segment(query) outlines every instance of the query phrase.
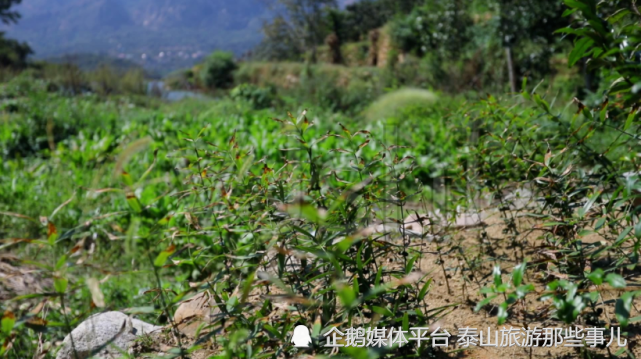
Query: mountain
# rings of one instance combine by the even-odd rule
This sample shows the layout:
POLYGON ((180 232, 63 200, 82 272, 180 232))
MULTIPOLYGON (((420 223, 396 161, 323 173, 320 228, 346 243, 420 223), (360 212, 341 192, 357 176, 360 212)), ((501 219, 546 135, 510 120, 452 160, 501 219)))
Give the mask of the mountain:
MULTIPOLYGON (((24 0, 15 9, 23 16, 15 26, 0 25, 0 30, 6 31, 8 37, 28 42, 34 50, 36 58, 43 59, 61 56, 67 54, 99 54, 134 61, 155 72, 166 73, 174 69, 190 66, 215 49, 229 50, 239 55, 251 49, 261 40, 261 29, 263 22, 273 17, 270 5, 276 0, 24 0)), ((355 0, 339 0, 341 7, 355 0)))
POLYGON ((24 0, 16 9, 23 15, 17 25, 4 26, 7 36, 28 42, 36 52, 36 58, 49 58, 71 53, 98 53, 135 61, 151 69, 165 72, 174 68, 189 66, 214 49, 224 49, 240 54, 250 49, 261 40, 261 23, 270 17, 266 0, 52 0, 24 0))

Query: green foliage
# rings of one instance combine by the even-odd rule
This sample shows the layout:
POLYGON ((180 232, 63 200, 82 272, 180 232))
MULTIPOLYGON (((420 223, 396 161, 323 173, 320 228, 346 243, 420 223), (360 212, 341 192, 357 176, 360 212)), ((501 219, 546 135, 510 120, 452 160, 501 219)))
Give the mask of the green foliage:
POLYGON ((284 11, 274 17, 272 21, 264 24, 263 29, 264 39, 258 51, 260 60, 299 60, 305 52, 309 50, 312 62, 316 62, 316 47, 324 41, 325 36, 331 32, 327 30, 327 22, 326 11, 334 8, 338 5, 336 0, 278 0, 277 5, 284 11))
POLYGON ((406 14, 410 12, 416 7, 422 5, 423 1, 419 0, 365 0, 355 2, 346 6, 343 11, 335 11, 329 14, 330 19, 332 23, 331 27, 333 31, 337 33, 342 42, 355 42, 367 39, 368 33, 373 30, 381 27, 398 15, 406 14))
MULTIPOLYGON (((430 289, 415 265, 418 254, 413 248, 382 245, 375 235, 358 236, 357 228, 376 219, 374 211, 364 210, 387 205, 390 213, 404 202, 389 206, 384 200, 391 195, 399 196, 397 186, 388 186, 387 181, 404 176, 408 182, 416 168, 409 158, 399 163, 404 151, 378 145, 387 138, 370 135, 371 124, 358 131, 353 123, 343 128, 335 122, 312 123, 305 115, 280 122, 270 119, 275 113, 253 113, 233 102, 186 103, 162 108, 162 112, 133 106, 124 99, 83 96, 70 98, 42 92, 48 101, 40 101, 35 88, 27 89, 14 84, 4 92, 15 100, 16 108, 6 119, 0 141, 5 148, 38 139, 41 135, 25 133, 22 141, 14 143, 12 133, 24 132, 33 126, 22 121, 38 113, 61 114, 53 118, 55 127, 69 124, 69 136, 55 139, 53 149, 44 148, 19 156, 4 152, 0 199, 0 227, 6 237, 44 237, 36 242, 47 255, 45 272, 53 276, 54 289, 49 300, 71 309, 72 316, 60 311, 47 317, 50 328, 45 337, 60 340, 70 328, 92 312, 93 296, 84 266, 69 255, 75 253, 117 276, 99 285, 107 303, 118 308, 144 307, 148 321, 170 315, 171 307, 161 301, 154 289, 140 296, 136 291, 142 287, 165 289, 169 305, 193 291, 187 282, 197 283, 198 290, 211 289, 223 314, 212 325, 227 325, 227 335, 218 338, 223 356, 236 357, 260 345, 265 348, 282 341, 296 322, 314 323, 317 338, 338 322, 353 323, 365 312, 378 317, 379 325, 399 325, 410 320, 417 325, 427 325, 446 308, 426 307, 424 300, 430 289), (266 321, 268 315, 280 300, 290 301, 297 310, 279 314, 277 319, 266 321), (249 289, 264 298, 248 303, 245 291, 233 292, 236 287, 249 289), (97 249, 91 254, 76 243, 86 237, 97 249), (163 283, 157 283, 145 274, 157 270, 163 283), (25 219, 46 216, 49 224, 43 227, 38 220, 25 219), (264 295, 272 289, 284 290, 280 296, 264 295), (194 187, 188 196, 169 195, 194 187), (405 263, 400 271, 384 263, 400 263, 405 263), (363 182, 371 170, 377 178, 363 182), (25 170, 35 165, 41 169, 34 173, 25 170), (251 347, 243 338, 252 334, 251 347), (26 217, 15 217, 6 213, 19 213, 26 217)), ((19 339, 9 357, 15 358, 37 349, 27 340, 19 339)), ((16 309, 14 314, 21 318, 12 333, 30 333, 23 319, 26 312, 16 309)), ((17 249, 22 242, 6 242, 1 247, 17 249)), ((32 244, 25 244, 23 249, 29 254, 32 244)))
POLYGON ((17 11, 10 9, 14 6, 20 4, 23 0, 0 0, 0 20, 5 24, 9 24, 16 23, 20 17, 20 15, 17 11))
POLYGON ((232 90, 231 89, 230 95, 233 99, 247 101, 256 109, 262 109, 271 107, 276 100, 276 89, 273 85, 265 88, 245 83, 238 86, 232 90))
POLYGON ((147 90, 146 82, 146 78, 144 72, 140 69, 133 69, 135 70, 130 70, 125 73, 121 80, 121 91, 128 94, 145 95, 147 90))
POLYGON ((224 89, 229 87, 233 82, 233 73, 237 68, 233 54, 229 52, 220 51, 216 51, 207 57, 202 67, 200 76, 207 87, 211 89, 224 89))
POLYGON ((455 1, 441 1, 431 2, 415 8, 408 16, 400 18, 392 24, 392 39, 403 51, 421 54, 437 52, 443 61, 447 58, 456 57, 465 47, 470 40, 472 20, 469 10, 469 2, 459 0, 455 1))
POLYGON ((8 39, 4 37, 4 33, 0 33, 0 67, 7 68, 7 67, 19 69, 24 69, 27 65, 27 57, 33 53, 32 49, 26 43, 17 41, 12 39, 8 39))
POLYGON ((512 69, 517 79, 523 76, 540 79, 554 72, 550 64, 551 55, 564 48, 553 32, 568 23, 562 16, 562 4, 558 2, 498 1, 481 2, 470 0, 458 0, 456 1, 433 1, 417 7, 407 16, 397 18, 392 22, 391 34, 396 46, 406 52, 421 56, 431 67, 430 71, 434 80, 429 83, 433 86, 446 87, 449 92, 457 92, 461 89, 490 89, 487 84, 492 83, 492 89, 503 90, 507 79, 508 61, 505 48, 511 49, 512 69))
MULTIPOLYGON (((27 64, 27 57, 34 52, 26 42, 21 42, 11 39, 7 39, 4 32, 0 32, 0 68, 24 69, 27 64)), ((22 0, 0 0, 0 21, 6 25, 16 24, 21 15, 11 7, 20 4, 22 0)))
MULTIPOLYGON (((121 73, 125 73, 131 70, 143 70, 142 66, 132 60, 114 57, 105 54, 83 53, 78 53, 74 54, 67 54, 62 56, 48 57, 43 61, 47 64, 70 65, 75 66, 81 70, 87 72, 95 71, 101 66, 108 66, 121 73)), ((145 75, 151 77, 156 77, 155 73, 152 72, 145 75)))
POLYGON ((272 63, 248 62, 242 64, 236 75, 236 83, 248 83, 262 87, 274 86, 283 100, 283 107, 300 107, 318 110, 340 111, 349 114, 357 114, 382 93, 385 86, 384 79, 379 68, 351 68, 342 66, 321 64, 308 66, 301 63, 272 63))
POLYGON ((367 108, 364 115, 369 121, 392 118, 403 114, 402 111, 410 107, 428 107, 434 105, 438 98, 433 92, 426 90, 406 88, 394 91, 386 94, 380 97, 367 108))

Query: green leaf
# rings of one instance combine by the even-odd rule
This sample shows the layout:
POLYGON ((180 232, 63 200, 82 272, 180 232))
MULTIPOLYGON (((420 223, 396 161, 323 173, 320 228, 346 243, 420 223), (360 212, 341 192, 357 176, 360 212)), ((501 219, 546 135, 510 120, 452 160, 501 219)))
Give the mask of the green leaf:
POLYGON ((515 287, 517 287, 521 285, 525 269, 526 269, 526 264, 525 262, 516 266, 512 274, 512 281, 515 287))
POLYGON ((517 287, 515 291, 516 296, 520 299, 520 298, 524 298, 528 293, 536 291, 535 290, 535 288, 533 284, 528 284, 526 285, 522 285, 517 287))
POLYGON ((600 116, 599 117, 601 122, 605 122, 607 115, 607 104, 601 109, 600 114, 600 116))
POLYGON ((623 277, 617 274, 613 273, 608 273, 604 280, 614 288, 625 288, 626 286, 626 282, 623 277))
POLYGON ((570 67, 574 66, 579 60, 583 58, 594 43, 592 39, 585 37, 580 39, 575 43, 574 47, 569 56, 568 62, 570 67))
POLYGON ((134 182, 131 176, 128 172, 124 171, 123 171, 121 175, 123 180, 124 184, 130 187, 134 186, 134 182))
POLYGON ((419 302, 423 300, 425 297, 429 289, 432 282, 432 281, 431 277, 425 284, 422 288, 418 295, 417 299, 419 302))
POLYGON ((142 212, 142 206, 140 202, 136 196, 133 192, 130 192, 126 194, 126 200, 130 207, 133 211, 134 213, 139 214, 142 212))
POLYGON ((626 238, 633 228, 632 226, 628 226, 620 233, 617 239, 613 245, 613 247, 617 247, 618 246, 625 241, 626 238))
POLYGON ((597 19, 592 8, 590 5, 585 3, 580 0, 564 0, 564 2, 568 7, 576 9, 582 11, 584 16, 590 20, 597 19))
POLYGON ((362 253, 366 243, 364 241, 359 247, 357 251, 356 258, 357 268, 359 272, 362 272, 364 266, 362 260, 362 253))
POLYGON ((580 218, 583 218, 590 210, 601 194, 601 191, 598 191, 592 195, 583 207, 579 210, 579 214, 580 218))
POLYGON ((608 90, 609 94, 616 94, 622 92, 626 92, 630 90, 631 90, 632 86, 624 77, 621 77, 614 81, 613 81, 608 90))
POLYGON ((354 305, 356 304, 356 295, 351 286, 340 284, 342 285, 337 285, 336 289, 338 293, 338 295, 342 303, 345 307, 350 308, 354 305))
POLYGON ((586 277, 596 285, 601 285, 603 282, 604 271, 602 269, 598 268, 592 272, 586 277))
POLYGON ((293 205, 287 205, 285 208, 288 213, 294 217, 299 218, 303 218, 308 220, 314 223, 321 223, 325 220, 326 216, 326 211, 322 209, 317 208, 310 204, 297 204, 293 205))
POLYGON ((6 310, 8 311, 5 311, 0 322, 0 333, 4 334, 4 336, 9 336, 15 324, 16 320, 15 316, 13 312, 6 310))
POLYGON ((497 316, 498 320, 498 324, 501 325, 505 323, 507 319, 508 315, 508 311, 507 310, 508 304, 507 302, 503 302, 498 308, 498 312, 497 316))
POLYGON ((382 266, 379 266, 376 277, 375 278, 375 286, 379 286, 381 281, 382 273, 382 266))
POLYGON ((534 94, 533 97, 535 102, 544 110, 548 113, 551 111, 548 103, 544 100, 543 100, 539 94, 534 94))
POLYGON ((402 330, 407 331, 409 330, 409 313, 405 312, 407 313, 404 313, 402 323, 402 330))
POLYGON ((627 292, 622 294, 622 296, 616 301, 615 310, 615 315, 621 327, 626 327, 628 324, 628 318, 629 320, 631 306, 634 295, 632 292, 627 292))
POLYGON ((62 269, 66 262, 67 258, 67 256, 66 255, 62 255, 57 262, 55 266, 55 270, 57 271, 61 269, 62 269))
POLYGON ((620 21, 626 16, 632 13, 631 12, 628 8, 623 8, 618 10, 613 14, 608 17, 607 20, 609 23, 614 24, 620 21))
POLYGON ((64 294, 66 290, 68 285, 68 281, 66 278, 62 277, 58 277, 54 278, 54 287, 57 293, 64 294))
POLYGON ((313 337, 317 337, 320 335, 322 327, 321 324, 320 318, 317 318, 317 319, 313 325, 312 328, 312 335, 313 337))
POLYGON ((281 331, 277 330, 272 326, 268 324, 264 324, 263 327, 266 330, 272 335, 275 337, 280 339, 283 340, 285 339, 283 333, 282 335, 281 331))
POLYGON ((154 266, 158 267, 162 267, 165 263, 169 257, 171 255, 175 252, 176 248, 173 244, 159 254, 156 258, 154 262, 154 266))
POLYGON ((628 116, 626 122, 624 126, 624 131, 627 131, 631 126, 636 116, 637 111, 632 111, 628 116))
POLYGON ((501 286, 502 282, 500 266, 499 267, 498 265, 493 268, 493 275, 494 285, 497 287, 501 286))
POLYGON ((371 306, 370 309, 374 312, 378 314, 379 314, 390 317, 394 317, 394 315, 389 309, 385 307, 375 306, 371 306))
POLYGON ((488 297, 479 302, 475 307, 474 312, 477 312, 482 309, 485 305, 489 304, 491 301, 497 297, 497 295, 493 295, 493 296, 488 297))

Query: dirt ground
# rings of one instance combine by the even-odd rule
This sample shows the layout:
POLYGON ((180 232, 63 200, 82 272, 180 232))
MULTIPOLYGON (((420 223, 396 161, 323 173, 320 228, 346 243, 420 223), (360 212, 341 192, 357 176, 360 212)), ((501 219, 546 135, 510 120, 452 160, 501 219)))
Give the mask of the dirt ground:
MULTIPOLYGON (((522 254, 529 262, 541 258, 539 233, 532 231, 533 222, 523 219, 517 221, 517 227, 521 235, 518 239, 524 244, 523 250, 509 247, 510 241, 506 240, 504 232, 505 224, 497 211, 483 220, 487 226, 483 228, 465 229, 452 234, 452 240, 460 243, 470 257, 482 249, 480 239, 483 231, 487 233, 485 241, 491 241, 495 252, 492 260, 481 265, 475 276, 478 281, 471 279, 469 272, 463 273, 447 269, 463 267, 461 259, 451 255, 443 255, 444 265, 439 264, 439 255, 433 254, 437 249, 437 244, 431 243, 425 245, 425 253, 420 261, 419 267, 424 272, 432 272, 433 284, 426 299, 430 306, 436 308, 447 305, 457 304, 454 310, 440 318, 440 324, 452 335, 447 356, 451 358, 475 358, 479 359, 502 358, 547 358, 610 357, 607 349, 591 348, 553 347, 549 348, 491 347, 471 347, 467 350, 461 350, 456 344, 459 328, 470 327, 480 330, 490 328, 491 333, 504 328, 535 328, 568 328, 564 323, 548 318, 553 307, 551 301, 538 301, 539 294, 545 289, 541 279, 549 275, 564 279, 559 273, 547 273, 543 271, 528 270, 523 281, 534 285, 537 293, 529 294, 526 299, 525 312, 536 314, 526 318, 512 311, 506 323, 500 327, 497 323, 497 306, 502 300, 498 300, 477 312, 473 311, 476 304, 484 298, 479 293, 480 286, 492 285, 492 267, 498 264, 502 270, 504 282, 509 281, 512 269, 522 261, 522 254), (442 268, 446 268, 447 280, 442 268)), ((617 325, 614 313, 614 302, 620 295, 620 291, 609 289, 606 284, 599 287, 602 294, 602 302, 610 304, 604 306, 604 312, 600 320, 617 325)), ((627 339, 627 347, 637 358, 641 353, 639 346, 639 326, 631 324, 626 330, 630 334, 623 338, 627 339)), ((639 315, 640 302, 636 299, 630 314, 631 318, 639 315)), ((602 240, 599 235, 594 234, 582 239, 587 243, 602 240)), ((615 339, 609 349, 612 355, 620 349, 615 339)), ((625 278, 629 287, 637 284, 629 278, 625 278)), ((585 329, 595 325, 582 325, 585 329)))
MULTIPOLYGON (((524 302, 511 311, 506 324, 499 326, 497 322, 497 306, 503 300, 498 298, 478 312, 474 311, 476 304, 483 299, 478 289, 492 283, 492 270, 495 265, 501 266, 504 282, 508 282, 513 268, 523 261, 524 256, 529 264, 547 255, 541 251, 542 240, 540 231, 532 230, 535 222, 522 218, 516 221, 518 232, 517 240, 522 243, 522 248, 512 248, 504 231, 506 226, 498 211, 484 216, 484 225, 471 228, 461 228, 450 233, 449 244, 444 245, 437 242, 418 239, 412 240, 411 246, 423 253, 416 269, 429 274, 426 278, 434 280, 425 300, 431 308, 453 306, 429 326, 433 329, 438 326, 450 332, 449 347, 438 356, 445 358, 471 359, 520 358, 543 358, 554 359, 577 358, 607 358, 621 349, 615 339, 609 348, 567 347, 563 346, 523 348, 518 346, 506 347, 488 347, 472 346, 466 350, 457 346, 459 329, 467 327, 493 333, 508 328, 568 328, 564 323, 550 318, 553 307, 551 301, 542 302, 537 300, 545 289, 543 280, 551 276, 562 279, 562 274, 536 267, 528 269, 523 279, 524 283, 533 284, 536 292, 529 294, 524 302), (485 262, 478 266, 474 275, 468 271, 460 271, 464 266, 459 252, 444 253, 449 247, 459 245, 469 259, 482 250, 485 262), (485 252, 491 247, 494 251, 490 256, 485 252)), ((599 319, 609 324, 617 325, 614 313, 614 303, 622 292, 603 285, 598 289, 602 293, 603 313, 599 319)), ((623 332, 622 339, 628 340, 626 349, 635 356, 641 355, 639 343, 641 328, 638 324, 632 324, 623 332)), ((195 352, 193 358, 200 359, 215 353, 211 349, 195 352)), ((598 234, 583 237, 584 242, 588 243, 603 240, 598 234)), ((630 317, 641 315, 637 309, 641 304, 638 300, 632 306, 630 317)), ((266 293, 253 292, 254 300, 261 301, 266 293)), ((637 284, 634 279, 627 277, 628 288, 637 284)), ((578 323, 581 328, 595 327, 586 323, 578 323)), ((391 267, 397 266, 402 267, 402 263, 390 263, 391 267)), ((609 337, 609 329, 603 337, 609 337)), ((269 295, 279 294, 272 291, 269 295)), ((499 332, 498 341, 502 340, 499 332)))

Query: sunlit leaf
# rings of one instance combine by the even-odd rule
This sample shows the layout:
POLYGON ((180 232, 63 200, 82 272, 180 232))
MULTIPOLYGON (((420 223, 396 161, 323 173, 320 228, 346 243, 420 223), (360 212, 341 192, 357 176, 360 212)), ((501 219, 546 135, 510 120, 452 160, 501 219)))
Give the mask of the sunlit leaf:
POLYGON ((54 287, 57 293, 64 294, 66 290, 68 285, 68 281, 66 278, 62 277, 55 277, 54 280, 54 287))
POLYGON ((0 332, 6 336, 9 336, 15 324, 16 320, 14 313, 8 310, 6 311, 5 311, 0 322, 0 332))
POLYGON ((626 286, 626 282, 623 277, 617 274, 613 273, 608 273, 605 278, 605 282, 609 284, 614 288, 625 288, 626 286))
POLYGON ((162 267, 170 256, 175 252, 176 248, 175 244, 171 244, 171 245, 160 253, 159 254, 156 258, 154 262, 154 266, 158 267, 162 267))
POLYGON ((525 262, 516 266, 512 274, 512 281, 515 287, 517 287, 521 285, 524 273, 527 266, 525 262))

